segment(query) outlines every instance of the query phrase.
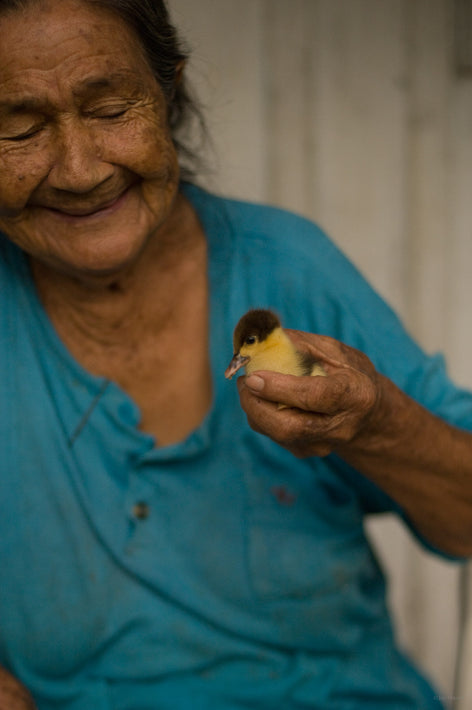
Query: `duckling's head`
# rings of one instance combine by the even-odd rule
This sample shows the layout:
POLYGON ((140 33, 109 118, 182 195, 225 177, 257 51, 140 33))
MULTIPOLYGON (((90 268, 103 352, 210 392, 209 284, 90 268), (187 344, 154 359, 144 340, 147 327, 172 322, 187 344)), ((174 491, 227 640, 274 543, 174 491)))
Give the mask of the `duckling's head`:
POLYGON ((225 377, 229 379, 242 367, 248 364, 252 357, 264 350, 268 338, 277 328, 281 328, 281 324, 279 319, 272 311, 265 309, 252 309, 242 316, 235 328, 233 336, 234 355, 228 367, 225 372, 225 377))

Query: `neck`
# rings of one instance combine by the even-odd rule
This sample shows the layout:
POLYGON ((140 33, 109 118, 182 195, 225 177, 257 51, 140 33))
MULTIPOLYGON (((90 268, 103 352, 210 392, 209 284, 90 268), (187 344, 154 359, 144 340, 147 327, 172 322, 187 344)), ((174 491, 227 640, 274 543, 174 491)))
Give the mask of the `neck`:
POLYGON ((38 261, 31 261, 32 272, 41 300, 60 334, 64 336, 73 331, 97 344, 123 343, 129 333, 138 332, 143 324, 151 318, 156 328, 165 328, 178 303, 191 287, 196 275, 206 269, 206 247, 205 238, 193 209, 184 198, 179 198, 179 204, 165 228, 151 238, 145 248, 134 263, 113 274, 88 275, 70 275, 59 272, 38 261))

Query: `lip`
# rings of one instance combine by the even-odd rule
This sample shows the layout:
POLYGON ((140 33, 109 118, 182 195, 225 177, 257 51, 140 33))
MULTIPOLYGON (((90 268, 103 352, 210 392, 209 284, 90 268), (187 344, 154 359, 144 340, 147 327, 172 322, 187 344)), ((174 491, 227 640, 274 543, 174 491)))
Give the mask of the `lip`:
POLYGON ((131 187, 130 185, 117 196, 109 200, 91 208, 83 209, 64 209, 47 206, 42 207, 56 216, 67 221, 87 221, 103 217, 114 212, 122 206, 126 199, 131 187))

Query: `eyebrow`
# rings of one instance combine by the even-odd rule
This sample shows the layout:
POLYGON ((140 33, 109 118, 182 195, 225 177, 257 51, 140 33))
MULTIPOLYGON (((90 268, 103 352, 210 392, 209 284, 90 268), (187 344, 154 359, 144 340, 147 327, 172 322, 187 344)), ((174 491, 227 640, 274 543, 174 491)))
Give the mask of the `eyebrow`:
POLYGON ((143 87, 143 83, 141 79, 133 73, 125 72, 113 72, 106 76, 90 77, 79 82, 77 86, 72 89, 75 96, 82 95, 88 91, 94 91, 99 92, 105 90, 118 88, 122 86, 131 87, 136 90, 138 90, 143 87))
MULTIPOLYGON (((134 94, 144 89, 144 82, 134 74, 125 72, 114 72, 109 75, 105 76, 90 77, 81 81, 71 91, 76 98, 83 97, 87 92, 98 93, 109 90, 115 90, 119 87, 131 87, 134 94)), ((51 102, 45 97, 43 98, 29 94, 9 99, 0 99, 0 113, 4 115, 11 115, 40 112, 46 110, 52 106, 51 102)))
POLYGON ((82 93, 88 90, 99 90, 111 88, 114 88, 118 82, 112 77, 102 77, 98 78, 94 78, 86 79, 80 82, 77 87, 74 87, 73 91, 74 95, 78 93, 82 93))
POLYGON ((0 100, 0 112, 4 114, 8 114, 12 115, 24 113, 35 112, 42 110, 49 105, 49 101, 40 99, 41 98, 30 96, 25 97, 20 97, 13 99, 8 99, 0 100))

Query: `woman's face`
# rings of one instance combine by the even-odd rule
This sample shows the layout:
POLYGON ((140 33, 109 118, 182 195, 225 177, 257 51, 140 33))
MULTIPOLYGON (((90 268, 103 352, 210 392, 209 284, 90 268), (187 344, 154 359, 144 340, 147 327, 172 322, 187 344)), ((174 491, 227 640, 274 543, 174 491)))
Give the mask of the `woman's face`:
POLYGON ((115 274, 133 262, 170 214, 178 187, 178 164, 167 123, 165 98, 144 57, 138 39, 122 20, 106 10, 91 7, 79 0, 42 0, 31 5, 29 9, 0 16, 0 228, 9 238, 33 257, 55 269, 71 275, 115 274))

